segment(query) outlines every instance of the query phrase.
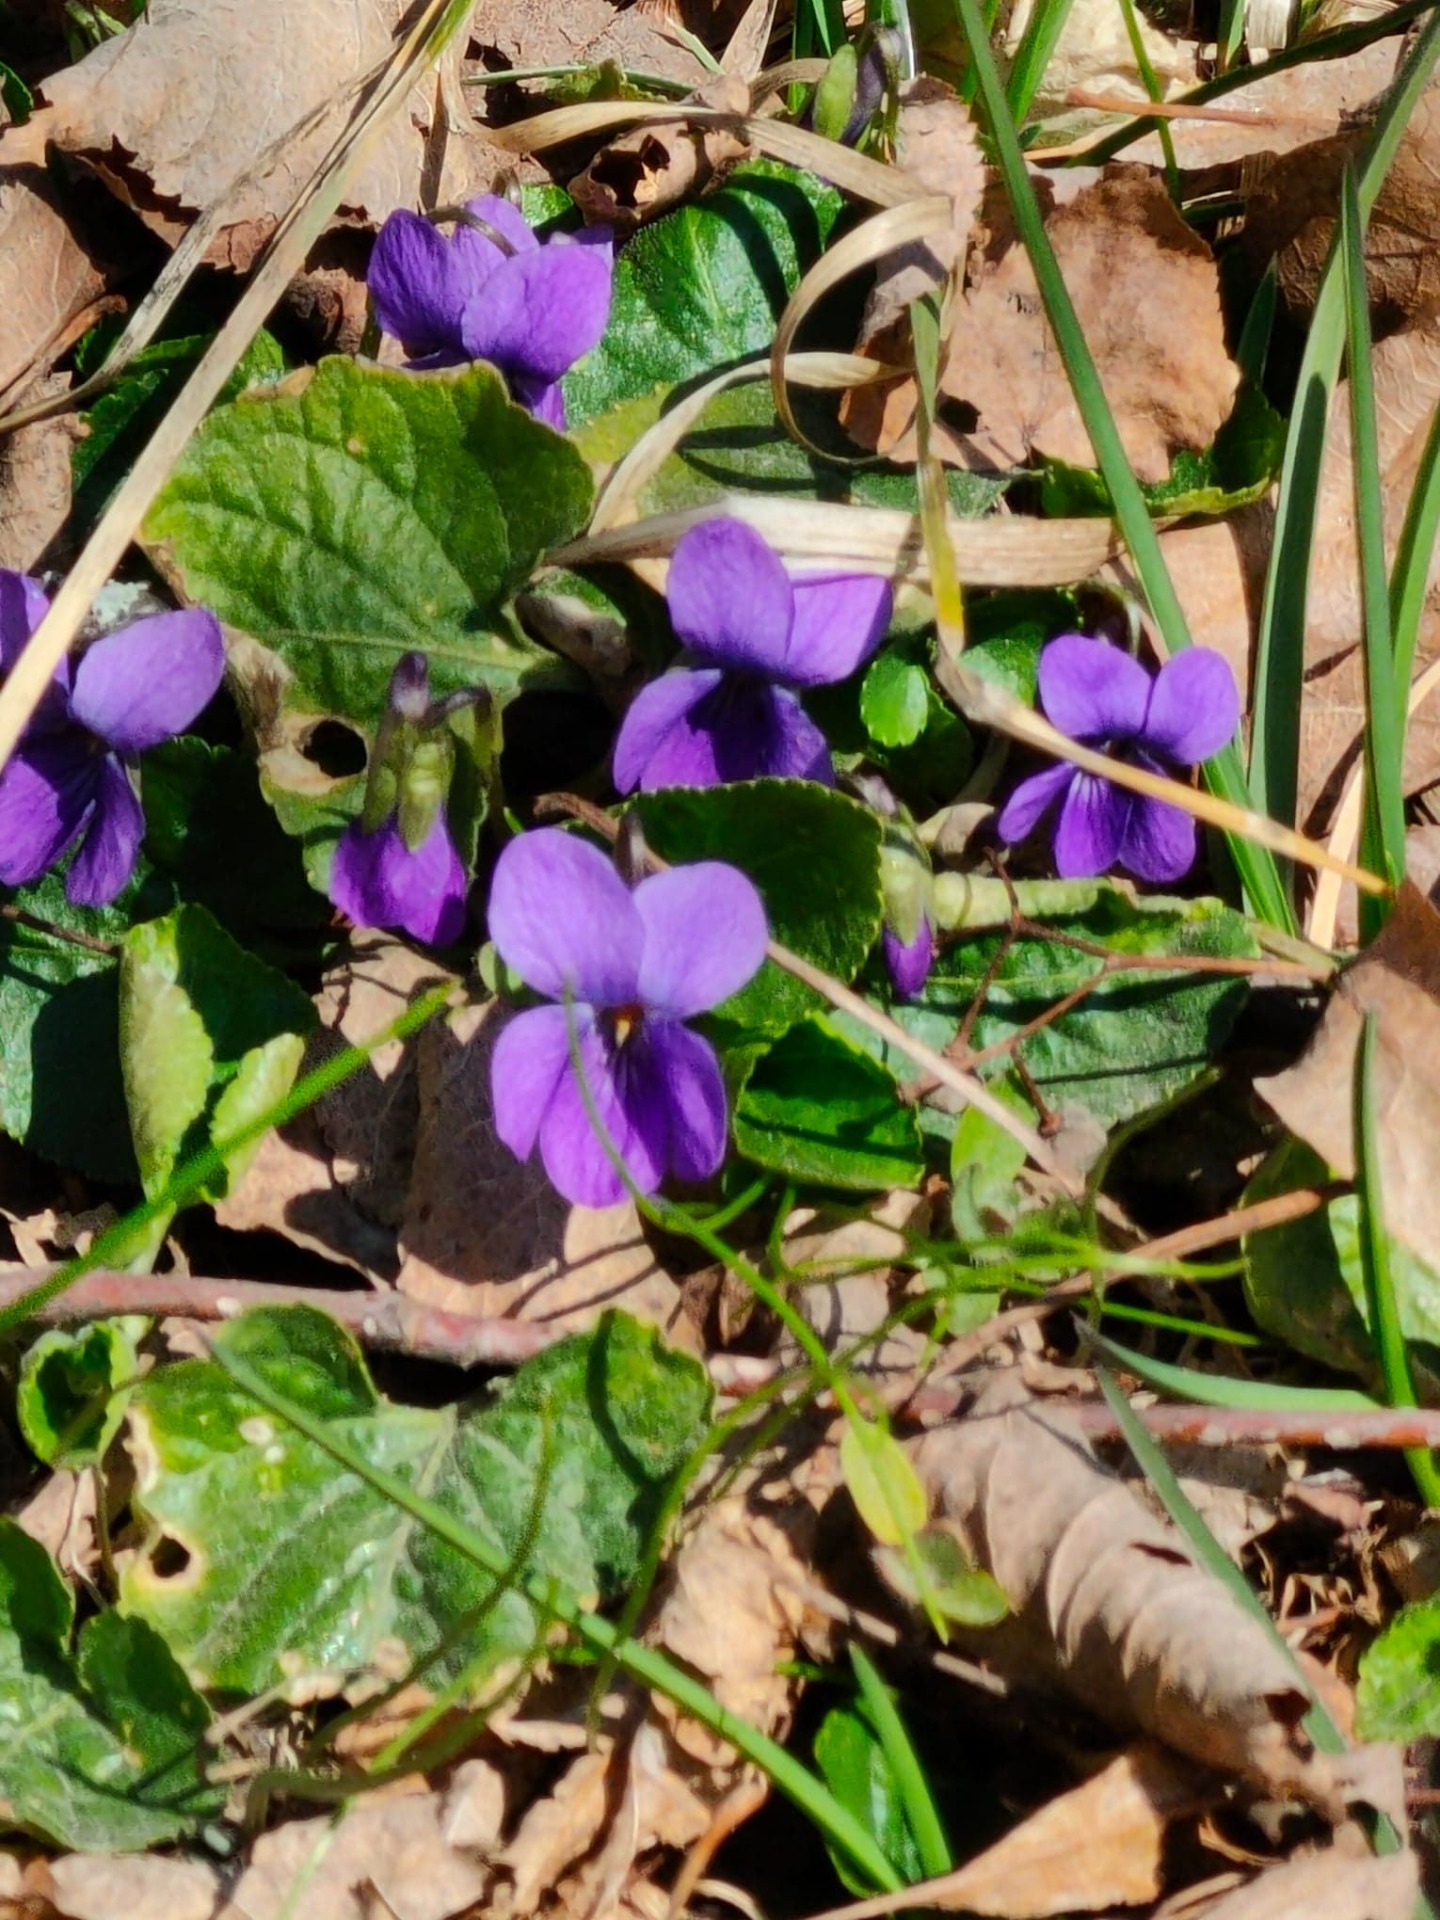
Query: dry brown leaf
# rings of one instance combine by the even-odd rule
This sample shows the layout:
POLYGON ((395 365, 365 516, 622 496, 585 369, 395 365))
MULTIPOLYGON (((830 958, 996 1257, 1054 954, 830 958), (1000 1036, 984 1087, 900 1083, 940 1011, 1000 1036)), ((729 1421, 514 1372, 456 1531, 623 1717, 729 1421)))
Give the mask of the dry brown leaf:
POLYGON ((591 1325, 600 1312, 616 1306, 664 1328, 671 1342, 696 1348, 699 1339, 682 1311, 680 1290, 651 1252, 632 1202, 605 1209, 572 1208, 555 1192, 537 1159, 522 1167, 495 1134, 490 1093, 490 1058, 499 1024, 493 1004, 468 1008, 423 1030, 418 1042, 419 1133, 401 1233, 400 1289, 425 1304, 473 1314, 516 1317, 574 1330, 591 1325))
POLYGON ((708 1808, 665 1762, 662 1736, 655 1727, 642 1723, 629 1743, 608 1740, 574 1760, 550 1795, 532 1805, 497 1860, 512 1875, 511 1884, 497 1888, 489 1912, 498 1920, 533 1914, 545 1898, 563 1891, 559 1904, 571 1920, 584 1920, 591 1912, 604 1909, 606 1893, 642 1853, 655 1846, 685 1847, 708 1828, 708 1808), (604 1835, 603 1844, 571 1884, 562 1887, 567 1874, 590 1855, 604 1835))
MULTIPOLYGON (((1370 301, 1377 331, 1390 332, 1426 315, 1440 296, 1440 208, 1435 191, 1440 165, 1440 90, 1431 89, 1413 111, 1366 226, 1365 249, 1370 301)), ((1242 246, 1258 274, 1274 259, 1279 287, 1293 313, 1307 319, 1312 311, 1338 213, 1340 185, 1345 167, 1356 162, 1369 141, 1369 126, 1363 117, 1355 126, 1276 158, 1249 188, 1242 246)))
POLYGON ((1100 1463, 1061 1411, 1030 1401, 1014 1375, 999 1375, 985 1387, 967 1416, 916 1443, 916 1465, 975 1564, 993 1574, 1011 1603, 1012 1615, 984 1636, 984 1650, 1001 1671, 1025 1687, 1065 1691, 1118 1731, 1147 1734, 1194 1760, 1290 1797, 1298 1795, 1334 1813, 1340 1796, 1333 1764, 1309 1750, 1299 1727, 1309 1703, 1287 1658, 1211 1577, 1193 1562, 1175 1530, 1151 1515, 1100 1463))
MULTIPOLYGON (((41 562, 69 516, 72 496, 71 461, 77 434, 76 422, 64 416, 36 421, 0 441, 0 567, 27 573, 40 572, 41 562)), ((71 382, 69 374, 54 374, 26 388, 26 401, 49 399, 68 391, 71 382)))
MULTIPOLYGON (((1045 225, 1097 365, 1128 456, 1142 480, 1167 478, 1174 451, 1208 447, 1231 408, 1239 375, 1226 350, 1217 272, 1208 246, 1178 217, 1161 182, 1142 169, 1120 167, 1051 211, 1045 225)), ((1092 467, 1095 461, 1024 247, 1006 235, 1008 244, 988 251, 974 286, 955 304, 942 379, 943 394, 978 415, 974 432, 961 432, 942 422, 936 439, 946 460, 965 467, 1011 468, 1038 454, 1092 467)), ((905 381, 866 405, 871 388, 856 395, 846 423, 859 441, 902 461, 913 452, 913 390, 905 381)), ((866 349, 883 356, 883 334, 866 349)))
POLYGON ((211 1920, 220 1899, 219 1878, 211 1868, 199 1862, 149 1856, 118 1857, 76 1854, 48 1861, 48 1895, 63 1920, 211 1920))
MULTIPOLYGON (((377 1278, 393 1278, 397 1262, 395 1231, 404 1214, 419 1121, 415 1039, 389 1044, 373 1053, 366 1067, 287 1128, 268 1135, 243 1178, 215 1210, 221 1224, 236 1230, 268 1229, 377 1278)), ((445 970, 386 936, 357 933, 350 956, 326 975, 317 1003, 322 1028, 307 1048, 306 1065, 311 1066, 394 1020, 420 991, 446 978, 445 970)))
MULTIPOLYGON (((795 1699, 795 1681, 777 1670, 796 1655, 803 1634, 809 1639, 824 1628, 802 1597, 809 1582, 808 1555, 815 1524, 814 1508, 799 1498, 765 1510, 748 1494, 733 1494, 709 1506, 670 1564, 668 1589, 651 1635, 669 1654, 700 1675, 722 1706, 774 1736, 784 1734, 795 1699)), ((705 1767, 728 1770, 735 1762, 733 1748, 659 1699, 654 1710, 672 1724, 677 1746, 705 1767)))
MULTIPOLYGON (((340 98, 345 86, 383 61, 406 10, 402 0, 273 0, 260 24, 249 0, 152 0, 139 23, 44 82, 44 106, 27 125, 0 138, 0 164, 13 155, 36 160, 47 142, 83 161, 167 243, 174 244, 196 213, 226 199, 226 220, 206 258, 244 272, 329 147, 354 104, 340 98), (313 110, 329 107, 318 123, 269 161, 268 150, 313 110), (260 161, 259 176, 230 191, 260 161)), ((337 216, 342 224, 377 225, 391 210, 416 204, 435 107, 435 86, 429 81, 413 94, 409 113, 393 117, 368 151, 337 216)), ((489 183, 503 162, 478 139, 452 137, 445 142, 442 178, 435 185, 436 201, 457 200, 489 183)))
POLYGON ((480 1863, 445 1842, 441 1821, 441 1797, 431 1792, 387 1797, 368 1795, 336 1822, 328 1818, 289 1821, 256 1840, 248 1867, 213 1920, 283 1920, 302 1912, 305 1920, 374 1920, 377 1913, 398 1920, 449 1920, 470 1910, 487 1895, 491 1874, 480 1863))
MULTIPOLYGON (((818 1277, 796 1289, 796 1305, 831 1353, 847 1352, 880 1328, 892 1312, 893 1267, 885 1264, 902 1258, 915 1236, 926 1234, 932 1209, 928 1199, 909 1190, 897 1190, 857 1218, 847 1209, 797 1208, 784 1223, 783 1252, 788 1265, 817 1264, 818 1277)), ((926 1347, 926 1335, 902 1323, 891 1328, 849 1363, 860 1374, 910 1376, 926 1347)), ((780 1344, 782 1365, 801 1359, 797 1344, 786 1334, 780 1344)))
POLYGON ((1142 1741, 1076 1788, 1052 1800, 959 1871, 921 1883, 898 1895, 860 1902, 820 1916, 820 1920, 864 1920, 905 1907, 969 1912, 999 1920, 1050 1920, 1050 1916, 1148 1903, 1160 1893, 1163 1848, 1171 1821, 1204 1804, 1208 1796, 1199 1772, 1156 1744, 1142 1741))
POLYGON ((1419 1257, 1440 1271, 1440 914, 1412 883, 1406 883, 1382 932, 1343 974, 1317 1031, 1301 1059, 1284 1073, 1255 1081, 1256 1089, 1290 1128, 1348 1180, 1355 1172, 1353 1115, 1355 1055, 1365 1014, 1373 1013, 1377 1026, 1374 1091, 1384 1217, 1387 1227, 1419 1257))
POLYGON ((1282 1862, 1239 1890, 1196 1912, 1196 1920, 1311 1920, 1412 1920, 1420 1884, 1415 1857, 1409 1851, 1384 1858, 1345 1852, 1338 1848, 1282 1862))
POLYGON ((53 183, 38 165, 9 165, 5 139, 0 134, 0 310, 7 318, 0 340, 0 395, 29 373, 45 371, 68 336, 73 323, 90 308, 107 283, 101 265, 83 245, 53 183))
POLYGON ((949 85, 923 75, 903 87, 897 114, 896 162, 928 192, 949 196, 953 210, 949 230, 899 249, 878 264, 876 283, 867 301, 861 331, 862 350, 903 318, 911 302, 938 287, 961 261, 985 187, 984 164, 968 109, 949 85))
POLYGON ((594 66, 610 60, 621 66, 695 84, 706 78, 702 64, 667 31, 654 13, 638 5, 622 10, 611 0, 531 0, 520 6, 513 0, 480 0, 471 18, 470 36, 485 52, 487 66, 532 68, 574 64, 594 66))
MULTIPOLYGON (((569 192, 590 223, 609 224, 624 233, 705 188, 719 169, 740 160, 749 149, 741 136, 720 124, 692 125, 663 122, 650 127, 643 126, 607 144, 569 185, 569 192)), ((689 97, 705 107, 743 117, 750 111, 750 88, 737 76, 721 74, 705 82, 689 97)))

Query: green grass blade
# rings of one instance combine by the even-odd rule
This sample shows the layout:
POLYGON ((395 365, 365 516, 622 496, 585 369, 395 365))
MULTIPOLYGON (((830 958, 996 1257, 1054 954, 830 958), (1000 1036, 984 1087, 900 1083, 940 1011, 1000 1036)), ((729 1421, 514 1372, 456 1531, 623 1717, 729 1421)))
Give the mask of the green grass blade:
MULTIPOLYGON (((1301 366, 1283 464, 1271 554, 1262 607, 1254 675, 1251 784, 1257 806, 1288 823, 1294 822, 1298 785, 1299 730, 1310 563, 1321 460, 1331 398, 1345 342, 1345 308, 1337 231, 1320 284, 1301 366)), ((1433 11, 1376 117, 1370 143, 1355 180, 1361 218, 1368 218, 1410 116, 1424 90, 1440 49, 1440 11, 1433 11)))
POLYGON ((1236 349, 1236 361, 1244 381, 1256 388, 1262 384, 1268 359, 1277 305, 1277 277, 1273 261, 1262 278, 1253 296, 1236 349))
MULTIPOLYGON (((1378 1357, 1389 1406, 1414 1409, 1419 1405, 1409 1365, 1409 1357, 1394 1290, 1388 1235, 1385 1229, 1378 1132, 1375 1113, 1374 1066, 1378 1031, 1374 1012, 1366 1012, 1356 1055, 1354 1089, 1354 1128, 1356 1148, 1356 1188, 1360 1214, 1359 1242, 1371 1335, 1378 1357)), ((1424 1505, 1440 1508, 1440 1472, 1429 1449, 1410 1449, 1405 1456, 1424 1505)))
MULTIPOLYGON (((1017 125, 1024 121, 1058 43, 1074 0, 1036 0, 1011 66, 1007 94, 1011 114, 1017 125)), ((988 51, 989 41, 986 33, 985 42, 988 51)))
POLYGON ((1310 1412, 1323 1415, 1381 1411, 1381 1403, 1357 1390, 1291 1387, 1281 1384, 1227 1378, 1175 1365, 1135 1353, 1089 1326, 1083 1327, 1084 1340, 1099 1349, 1113 1365, 1132 1374, 1150 1386, 1184 1402, 1260 1412, 1310 1412))
MULTIPOLYGON (((1364 861, 1398 886, 1405 864, 1405 818, 1401 773, 1402 745, 1397 719, 1384 534, 1384 511, 1379 461, 1372 346, 1364 252, 1364 227, 1352 172, 1347 167, 1342 184, 1340 252, 1345 303, 1352 455, 1361 582, 1366 695, 1365 756, 1365 806, 1361 845, 1364 861)), ((1360 901, 1361 935, 1371 939, 1384 921, 1389 902, 1366 895, 1360 901)))
MULTIPOLYGON (((612 1657, 623 1671, 665 1697, 748 1757, 835 1845, 845 1851, 877 1886, 897 1891, 904 1885, 890 1861, 862 1824, 794 1757, 754 1726, 729 1712, 698 1682, 655 1649, 621 1637, 614 1625, 538 1575, 518 1570, 513 1582, 540 1613, 561 1622, 594 1652, 612 1657)), ((343 1467, 423 1525, 452 1548, 499 1579, 511 1570, 507 1556, 397 1477, 367 1460, 332 1428, 276 1391, 251 1365, 217 1346, 213 1356, 242 1388, 268 1410, 306 1436, 343 1467)))
MULTIPOLYGON (((995 149, 1019 231, 1031 259, 1046 311, 1131 557, 1166 647, 1173 653, 1191 644, 1190 634, 1142 494, 1127 457, 1067 289, 1047 236, 1011 115, 1004 96, 976 0, 955 0, 995 149)), ((1255 912, 1284 931, 1294 931, 1293 912, 1273 854, 1236 836, 1227 836, 1231 854, 1255 912)), ((1253 806, 1237 749, 1232 745, 1206 763, 1205 776, 1212 790, 1241 809, 1253 806)))
POLYGON ((922 1766, 889 1690, 861 1645, 852 1642, 849 1651, 860 1694, 901 1797, 907 1821, 927 1880, 937 1878, 953 1870, 954 1858, 922 1766))
POLYGON ((1391 581, 1390 606, 1397 720, 1402 747, 1408 719, 1408 702, 1420 621, 1426 599, 1431 559, 1440 529, 1440 405, 1436 405, 1397 547, 1391 581))

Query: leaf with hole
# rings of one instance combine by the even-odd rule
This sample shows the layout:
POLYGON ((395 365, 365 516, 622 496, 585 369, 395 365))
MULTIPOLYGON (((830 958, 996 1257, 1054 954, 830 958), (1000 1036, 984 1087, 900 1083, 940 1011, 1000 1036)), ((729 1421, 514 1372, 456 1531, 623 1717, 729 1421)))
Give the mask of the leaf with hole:
MULTIPOLYGON (((121 1604, 161 1632, 197 1685, 252 1692, 286 1681, 303 1691, 306 1675, 360 1675, 379 1662, 432 1660, 426 1680, 529 1656, 546 1625, 526 1599, 441 1541, 308 1439, 262 1411, 215 1361, 191 1361, 158 1369, 137 1388, 129 1414, 144 1546, 121 1573, 121 1604)), ((415 1487, 519 1566, 585 1602, 616 1597, 634 1576, 670 1477, 703 1433, 709 1409, 709 1383, 695 1360, 667 1350, 656 1333, 618 1314, 538 1355, 480 1402, 411 1408, 380 1396, 352 1340, 318 1311, 297 1308, 254 1312, 228 1324, 216 1339, 367 1459, 415 1487)))

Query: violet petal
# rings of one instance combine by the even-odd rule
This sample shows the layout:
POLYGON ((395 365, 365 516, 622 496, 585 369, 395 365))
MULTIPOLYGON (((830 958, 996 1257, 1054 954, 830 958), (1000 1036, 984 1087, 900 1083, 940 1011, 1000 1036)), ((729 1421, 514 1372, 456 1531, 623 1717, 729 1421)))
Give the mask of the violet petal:
POLYGON ((721 516, 690 529, 678 542, 671 561, 665 594, 673 628, 703 666, 720 666, 773 678, 783 677, 794 611, 794 598, 790 580, 778 557, 759 534, 737 519, 721 516))
POLYGON ((181 732, 197 717, 217 691, 223 678, 225 658, 219 622, 209 610, 199 607, 142 619, 99 640, 85 653, 76 670, 70 700, 71 716, 114 749, 126 753, 140 753, 181 732))
POLYGON ((1179 766, 1194 766, 1216 753, 1231 740, 1239 721, 1239 695, 1228 661, 1214 648, 1192 646, 1172 656, 1161 668, 1152 686, 1143 732, 1145 746, 1179 766))
POLYGON ((685 722, 697 704, 721 683, 722 669, 693 670, 677 667, 644 686, 627 709, 614 745, 613 780, 618 792, 627 793, 644 784, 709 785, 718 782, 707 734, 698 738, 685 722), (645 780, 644 776, 679 729, 672 748, 674 764, 683 771, 679 778, 645 780), (692 777, 682 777, 687 758, 691 765, 692 777))
POLYGON ((472 358, 488 359, 503 370, 545 382, 555 382, 602 338, 611 308, 612 270, 608 254, 596 248, 553 242, 534 251, 517 254, 501 262, 478 293, 465 304, 462 330, 464 346, 472 358))
POLYGON ((934 960, 934 938, 928 919, 923 914, 915 939, 907 944, 887 926, 882 934, 882 951, 895 993, 901 999, 912 1000, 922 993, 934 960))
POLYGON ((592 845, 556 828, 527 832, 508 844, 496 864, 488 907, 489 933, 503 960, 533 989, 556 1000, 570 992, 575 1000, 606 1009, 635 1003, 645 934, 629 891, 604 854, 592 845))
MULTIPOLYGON (((598 1025, 580 1037, 580 1062, 597 1116, 637 1187, 646 1194, 655 1191, 663 1178, 669 1126, 663 1083, 648 1071, 643 1051, 634 1044, 618 1050, 598 1025)), ((625 1187, 614 1168, 586 1110, 574 1064, 566 1064, 541 1124, 538 1140, 545 1169, 557 1191, 574 1204, 601 1207, 615 1204, 625 1197, 625 1187)))
POLYGON ((145 829, 143 810, 121 763, 111 754, 100 760, 94 810, 82 844, 66 875, 66 896, 74 904, 93 908, 107 904, 121 892, 133 872, 145 829))
POLYGON ((840 682, 857 670, 879 647, 890 621, 893 598, 889 582, 877 576, 851 574, 791 578, 795 612, 781 677, 792 685, 811 686, 840 682))
MULTIPOLYGON (((503 196, 488 194, 475 197, 466 202, 466 211, 487 223, 507 242, 515 255, 537 251, 541 243, 518 206, 503 196)), ((458 240, 462 235, 486 249, 486 258, 491 264, 508 256, 489 239, 472 227, 459 222, 454 230, 458 240)))
MULTIPOLYGON (((483 258, 474 248, 461 252, 430 222, 402 208, 391 213, 383 223, 370 257, 366 278, 378 324, 385 333, 399 340, 411 356, 462 353, 461 318, 467 301, 477 289, 483 258)), ((499 257, 492 243, 482 242, 492 260, 499 257)))
POLYGON ((0 773, 0 883, 12 886, 27 884, 55 865, 91 817, 103 761, 93 753, 84 735, 73 729, 63 734, 27 738, 0 773))
POLYGON ((562 383, 558 380, 549 383, 512 375, 509 379, 512 398, 530 412, 534 418, 562 433, 567 429, 567 414, 562 383))
POLYGON ((1043 769, 1018 783, 995 823, 997 835, 1006 843, 1015 844, 1027 838, 1047 811, 1062 795, 1076 776, 1076 769, 1068 763, 1062 762, 1043 769))
POLYGON ((666 1169, 687 1182, 708 1179, 722 1165, 728 1141, 728 1116, 724 1083, 716 1054, 707 1040, 675 1021, 653 1020, 647 1021, 644 1037, 648 1045, 648 1070, 660 1092, 667 1118, 666 1169))
POLYGON ((1062 803, 1054 841, 1055 864, 1059 876, 1066 878, 1091 877, 1105 873, 1117 860, 1130 812, 1129 796, 1106 781, 1076 770, 1062 803))
MULTIPOLYGON (((528 1160, 534 1148, 542 1122, 562 1076, 569 1066, 569 1010, 562 1006, 548 1005, 519 1012, 508 1021, 495 1044, 491 1059, 492 1106, 497 1136, 520 1161, 528 1160)), ((588 1009, 573 1009, 577 1039, 594 1023, 588 1009)))
POLYGON ((1132 658, 1106 642, 1076 634, 1064 634, 1049 642, 1040 656, 1038 675, 1040 696, 1046 717, 1065 734, 1080 741, 1124 741, 1137 737, 1144 728, 1151 685, 1149 674, 1132 658))
POLYGON ((415 850, 408 849, 394 817, 370 834, 357 821, 346 829, 335 849, 331 867, 330 896, 335 905, 359 926, 402 929, 426 944, 445 945, 455 941, 465 928, 466 875, 441 813, 436 818, 424 842, 415 850))
POLYGON ((768 933, 765 910, 753 882, 736 868, 723 862, 703 861, 670 869, 641 881, 632 898, 646 933, 639 975, 640 1003, 674 1019, 684 1019, 715 1007, 745 985, 763 964, 768 933))
POLYGON ((48 609, 48 600, 39 583, 24 574, 8 569, 0 569, 0 670, 8 674, 15 666, 26 643, 48 609))
POLYGON ((1197 851, 1197 831, 1194 819, 1180 808, 1146 795, 1130 795, 1128 813, 1118 855, 1119 861, 1135 878, 1154 883, 1169 883, 1180 879, 1193 866, 1197 851))

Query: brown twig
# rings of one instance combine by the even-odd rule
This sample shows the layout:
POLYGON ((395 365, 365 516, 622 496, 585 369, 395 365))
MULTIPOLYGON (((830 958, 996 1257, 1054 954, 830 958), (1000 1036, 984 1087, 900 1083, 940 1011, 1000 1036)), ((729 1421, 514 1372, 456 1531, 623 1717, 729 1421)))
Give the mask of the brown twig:
POLYGON ((1134 1249, 1136 1253, 1150 1260, 1179 1260, 1238 1239, 1243 1235, 1282 1225, 1314 1213, 1344 1189, 1338 1185, 1319 1188, 1300 1188, 1176 1231, 1134 1249))
POLYGON ((0 918, 65 943, 93 952, 112 957, 119 955, 121 945, 117 942, 59 926, 10 903, 0 904, 0 918))
MULTIPOLYGON (((1133 1410, 1148 1432, 1160 1441, 1218 1448, 1241 1445, 1274 1445, 1296 1447, 1324 1447, 1340 1451, 1372 1449, 1440 1449, 1440 1410, 1376 1408, 1329 1412, 1305 1409, 1276 1411, 1181 1404, 1168 1404, 1133 1410)), ((1073 1420, 1090 1439, 1119 1440, 1124 1437, 1112 1412, 1098 1401, 1076 1404, 1062 1403, 1064 1417, 1073 1420)))
MULTIPOLYGON (((97 1270, 80 1277, 65 1291, 35 1309, 33 1323, 49 1326, 75 1325, 117 1315, 174 1316, 221 1323, 253 1307, 307 1305, 329 1315, 367 1347, 441 1361, 459 1367, 516 1365, 552 1344, 570 1329, 492 1316, 473 1316, 426 1307, 397 1293, 352 1292, 247 1281, 97 1270)), ((10 1306, 62 1269, 0 1267, 0 1310, 10 1306)))

